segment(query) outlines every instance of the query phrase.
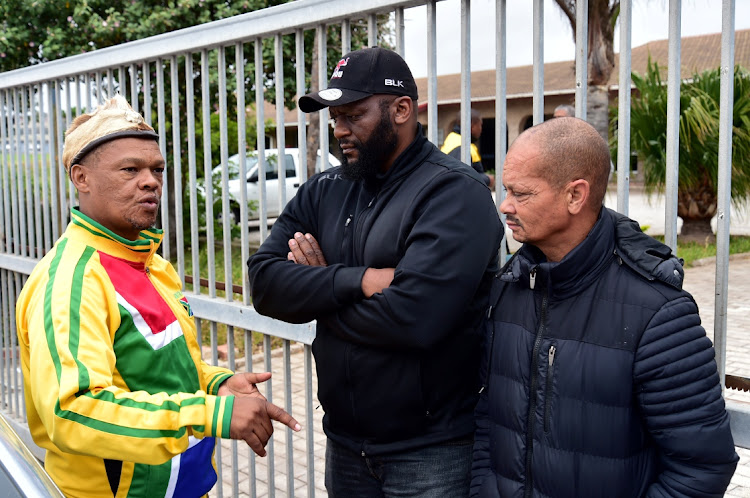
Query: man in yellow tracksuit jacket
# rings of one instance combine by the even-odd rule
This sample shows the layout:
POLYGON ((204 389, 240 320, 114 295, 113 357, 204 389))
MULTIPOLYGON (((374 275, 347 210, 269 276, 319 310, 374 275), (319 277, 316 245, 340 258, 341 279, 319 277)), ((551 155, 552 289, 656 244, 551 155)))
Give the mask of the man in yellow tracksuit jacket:
POLYGON ((236 373, 204 363, 190 308, 179 278, 171 264, 157 254, 163 232, 151 228, 157 216, 164 166, 156 135, 120 96, 93 112, 76 119, 66 134, 63 162, 79 193, 80 207, 72 209, 70 224, 50 252, 38 264, 27 281, 17 303, 17 324, 29 427, 34 441, 46 451, 45 468, 66 496, 93 497, 204 496, 218 479, 213 456, 216 437, 243 439, 261 456, 272 431, 271 418, 299 431, 295 420, 261 396, 254 384, 268 379, 270 374, 236 373))

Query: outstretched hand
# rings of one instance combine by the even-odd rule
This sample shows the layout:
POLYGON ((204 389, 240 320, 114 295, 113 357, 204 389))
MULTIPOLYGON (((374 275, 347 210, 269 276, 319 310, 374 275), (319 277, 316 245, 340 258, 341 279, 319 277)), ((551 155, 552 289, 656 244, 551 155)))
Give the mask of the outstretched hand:
POLYGON ((313 266, 327 266, 327 262, 319 245, 315 238, 310 233, 304 234, 300 232, 296 232, 293 239, 289 239, 288 244, 290 251, 287 256, 287 259, 298 264, 313 266))
POLYGON ((267 372, 257 373, 245 372, 235 374, 222 383, 218 391, 218 396, 250 396, 257 397, 264 400, 266 399, 259 391, 256 384, 267 381, 271 378, 271 373, 267 372))
POLYGON ((265 446, 273 433, 272 419, 278 421, 295 431, 301 431, 299 423, 289 414, 281 408, 263 399, 253 396, 241 396, 235 398, 230 427, 230 435, 232 439, 244 440, 257 455, 262 457, 266 456, 265 446))

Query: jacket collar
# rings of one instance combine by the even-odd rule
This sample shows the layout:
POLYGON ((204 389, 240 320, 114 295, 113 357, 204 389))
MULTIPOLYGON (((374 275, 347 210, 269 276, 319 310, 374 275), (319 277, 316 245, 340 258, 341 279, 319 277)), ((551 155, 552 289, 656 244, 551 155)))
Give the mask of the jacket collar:
POLYGON ((550 297, 561 298, 569 297, 586 288, 599 277, 614 256, 615 235, 613 218, 603 208, 597 221, 585 239, 559 262, 549 262, 541 251, 534 246, 524 244, 515 256, 506 266, 501 277, 504 280, 517 281, 531 288, 531 275, 534 271, 534 288, 547 287, 550 297))
POLYGON ((160 245, 163 237, 163 231, 159 229, 150 229, 141 231, 138 239, 134 241, 123 238, 87 216, 80 212, 77 207, 72 207, 71 212, 71 220, 64 234, 66 238, 79 241, 115 257, 134 262, 140 262, 147 265, 160 245))

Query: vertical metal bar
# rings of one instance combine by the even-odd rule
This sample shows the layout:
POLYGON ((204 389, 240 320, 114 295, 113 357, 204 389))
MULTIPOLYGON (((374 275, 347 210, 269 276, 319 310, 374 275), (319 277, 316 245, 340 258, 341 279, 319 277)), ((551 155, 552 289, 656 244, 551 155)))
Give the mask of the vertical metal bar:
MULTIPOLYGON (((223 255, 224 265, 224 279, 226 286, 225 299, 232 302, 232 267, 231 244, 231 210, 229 197, 228 158, 228 144, 227 105, 226 95, 227 91, 226 78, 226 48, 220 45, 217 49, 218 97, 220 129, 220 153, 222 196, 223 255)), ((241 181, 240 190, 246 185, 241 181)))
MULTIPOLYGON (((290 341, 286 339, 283 342, 284 384, 284 388, 285 410, 289 413, 293 413, 292 408, 292 382, 291 359, 290 341)), ((286 471, 287 477, 287 497, 293 498, 295 489, 294 484, 295 479, 294 472, 294 462, 293 431, 287 427, 284 427, 286 442, 287 467, 286 471)))
POLYGON ((0 337, 2 338, 3 350, 3 354, 0 354, 0 410, 5 410, 8 404, 8 382, 6 372, 5 352, 9 343, 10 323, 9 325, 11 300, 10 293, 6 291, 10 271, 0 269, 0 327, 0 337))
POLYGON ((544 45, 544 0, 534 0, 533 9, 533 114, 533 124, 535 125, 544 121, 544 55, 543 51, 544 45))
MULTIPOLYGON (((304 30, 300 29, 295 30, 296 66, 296 95, 303 95, 306 93, 305 74, 304 30)), ((307 114, 303 112, 297 106, 298 138, 298 146, 299 158, 298 163, 302 165, 299 172, 301 184, 307 181, 307 169, 306 165, 307 149, 306 124, 307 114)), ((343 37, 343 26, 342 28, 342 39, 343 37)))
POLYGON ((308 498, 314 498, 315 494, 315 485, 314 462, 315 457, 314 436, 315 432, 314 430, 313 411, 314 395, 312 381, 313 373, 311 347, 310 345, 304 345, 304 361, 305 383, 305 408, 306 412, 305 417, 306 422, 305 424, 307 459, 307 468, 308 498))
POLYGON ((3 242, 2 246, 5 253, 12 253, 12 225, 10 195, 11 191, 9 182, 10 168, 10 158, 8 153, 6 153, 5 144, 10 144, 10 140, 7 130, 9 129, 7 125, 10 119, 10 114, 6 99, 7 92, 0 91, 0 143, 3 144, 0 153, 2 171, 0 171, 0 178, 2 182, 2 205, 3 227, 3 242))
POLYGON ((127 80, 126 71, 124 66, 118 66, 118 91, 126 100, 130 101, 127 92, 127 80))
POLYGON ((101 72, 97 71, 95 74, 95 79, 96 97, 97 105, 101 104, 104 100, 103 95, 103 88, 102 83, 101 72))
POLYGON ((102 99, 102 101, 113 97, 116 95, 115 86, 114 73, 112 68, 107 68, 107 94, 106 99, 102 99))
POLYGON ((677 254, 677 214, 679 177, 679 136, 680 114, 681 60, 681 0, 670 0, 669 7, 669 33, 667 105, 666 154, 665 231, 664 235, 666 244, 672 248, 673 252, 677 254))
POLYGON ((130 85, 131 89, 130 91, 131 101, 131 105, 136 112, 139 112, 139 102, 138 95, 139 95, 137 83, 137 64, 131 64, 129 68, 130 85))
MULTIPOLYGON (((274 439, 270 438, 267 444, 267 466, 268 496, 274 498, 275 494, 275 462, 274 439)), ((264 344, 264 356, 265 370, 271 372, 272 370, 272 351, 271 336, 264 334, 263 338, 264 344)), ((271 382, 265 382, 266 391, 265 396, 270 403, 273 403, 273 391, 271 382)))
POLYGON ((91 78, 91 74, 87 73, 84 77, 84 83, 86 103, 85 112, 92 112, 92 92, 91 85, 92 83, 91 78))
MULTIPOLYGON (((84 111, 83 106, 81 95, 81 86, 80 75, 73 76, 73 82, 75 89, 75 97, 76 97, 75 101, 76 105, 75 110, 75 116, 81 115, 84 111)), ((73 118, 73 114, 71 114, 71 122, 73 118)))
POLYGON ((405 54, 405 38, 404 34, 405 30, 404 7, 397 7, 394 14, 395 28, 395 51, 403 58, 405 54))
POLYGON ((717 222, 717 248, 715 281, 714 344, 721 385, 725 386, 726 364, 726 345, 728 293, 730 217, 731 189, 732 146, 734 89, 735 15, 735 0, 724 0, 722 6, 722 27, 721 74, 719 136, 717 222))
POLYGON ((588 0, 577 0, 576 7, 576 80, 575 103, 575 113, 576 117, 586 120, 587 114, 588 70, 588 0))
MULTIPOLYGON (((239 489, 239 474, 238 451, 238 440, 230 440, 231 454, 232 482, 233 497, 236 497, 240 496, 239 489)), ((228 368, 233 371, 235 371, 235 353, 234 326, 227 326, 227 342, 228 368)), ((227 286, 227 294, 231 294, 231 290, 227 286)), ((224 51, 225 47, 219 47, 220 52, 224 51)), ((223 473, 221 466, 218 471, 223 473)))
POLYGON ((265 144, 264 90, 263 81, 262 38, 256 38, 254 45, 255 77, 256 103, 257 131, 257 161, 258 177, 260 232, 260 241, 261 243, 266 239, 268 231, 267 222, 267 202, 265 178, 266 161, 265 144))
MULTIPOLYGON (((27 211, 26 198, 27 197, 24 184, 26 175, 25 167, 26 161, 26 156, 24 150, 26 143, 22 143, 22 133, 26 126, 26 116, 21 107, 23 96, 19 96, 19 90, 13 88, 13 105, 15 121, 14 126, 15 148, 15 162, 16 184, 18 202, 16 205, 16 215, 19 219, 18 226, 19 227, 20 255, 25 256, 28 254, 28 245, 27 236, 28 228, 26 216, 27 211)), ((20 90, 23 94, 23 86, 20 90)))
POLYGON ((630 154, 630 120, 631 98, 631 25, 632 15, 631 0, 621 0, 619 17, 620 25, 620 61, 618 100, 619 104, 618 115, 618 136, 617 181, 618 188, 617 201, 617 211, 628 216, 629 206, 630 154))
MULTIPOLYGON (((188 52, 185 56, 186 110, 188 151, 188 165, 190 216, 191 238, 190 248, 192 259, 193 292, 200 295, 200 266, 199 262, 200 246, 198 219, 197 179, 195 133, 194 80, 193 54, 188 52)), ((144 111, 148 111, 149 103, 146 97, 149 93, 148 86, 145 82, 148 69, 147 62, 144 66, 144 111)), ((204 186, 208 189, 208 185, 204 182, 204 186)), ((183 287, 185 286, 183 279, 183 287)))
POLYGON ((461 143, 461 160, 467 164, 471 165, 471 135, 470 131, 471 127, 471 64, 470 60, 471 44, 470 0, 461 0, 461 109, 460 113, 461 143))
POLYGON ((377 14, 371 13, 368 17, 368 46, 371 47, 377 46, 378 42, 378 35, 377 14))
POLYGON ((19 210, 19 202, 18 198, 19 190, 17 180, 17 128, 18 114, 15 99, 15 91, 6 90, 6 104, 8 108, 9 117, 8 124, 8 142, 10 146, 9 177, 11 200, 11 212, 12 228, 13 254, 20 255, 21 253, 20 235, 21 230, 19 210))
POLYGON ((437 47, 436 8, 437 0, 429 0, 426 5, 427 25, 427 108, 427 126, 428 140, 438 146, 438 123, 437 100, 438 96, 437 79, 437 47))
MULTIPOLYGON (((172 128, 173 150, 173 164, 174 194, 175 203, 174 207, 176 224, 175 228, 177 257, 177 269, 180 280, 184 281, 185 268, 184 255, 184 241, 183 212, 182 207, 183 203, 182 194, 183 190, 182 181, 181 152, 180 121, 179 98, 180 89, 179 87, 178 60, 176 55, 171 58, 170 68, 172 73, 170 79, 171 87, 172 128)), ((166 210, 169 211, 169 206, 166 206, 166 210)), ((165 206, 161 207, 164 211, 165 206)))
MULTIPOLYGON (((64 182, 61 192, 61 198, 64 198, 67 191, 68 196, 67 208, 63 210, 63 218, 66 226, 68 222, 71 208, 77 204, 75 198, 76 192, 68 176, 63 176, 64 182)), ((65 130, 60 130, 61 146, 61 150, 64 149, 64 133, 69 128, 72 121, 72 116, 70 82, 69 78, 64 79, 66 101, 65 130)))
MULTIPOLYGON (((18 349, 18 342, 16 324, 15 306, 10 306, 10 353, 11 360, 12 382, 14 393, 14 407, 10 410, 17 418, 20 414, 22 407, 20 396, 21 392, 20 386, 22 379, 20 372, 18 349)), ((9 293, 14 303, 18 301, 18 297, 21 289, 21 277, 19 273, 14 273, 13 286, 9 293)))
MULTIPOLYGON (((247 147, 246 140, 245 81, 245 69, 244 46, 241 41, 235 44, 235 58, 237 98, 238 150, 239 172, 239 178, 244 180, 247 176, 246 163, 246 151, 247 147)), ((250 290, 247 264, 243 264, 249 259, 248 215, 247 210, 247 189, 240 188, 240 220, 236 220, 241 226, 241 231, 242 285, 243 304, 250 305, 250 290)))
POLYGON ((151 87, 150 62, 145 61, 143 65, 143 84, 144 104, 143 115, 146 122, 149 126, 152 126, 152 114, 151 87))
MULTIPOLYGON (((255 453, 253 451, 249 451, 248 468, 248 483, 249 487, 248 492, 250 497, 257 497, 256 471, 255 463, 256 461, 255 453)), ((244 330, 245 344, 245 371, 249 372, 253 371, 253 349, 254 345, 253 340, 253 332, 248 330, 244 330)))
MULTIPOLYGON (((168 156, 166 150, 167 145, 166 132, 165 99, 164 60, 160 58, 156 60, 157 96, 157 113, 159 141, 160 151, 166 162, 168 156)), ((162 190, 162 196, 161 203, 162 207, 161 214, 161 224, 165 234, 169 234, 169 214, 167 206, 169 201, 168 195, 169 191, 169 182, 164 182, 162 190)), ((170 255, 170 236, 163 237, 161 246, 162 252, 162 256, 169 261, 170 255)))
POLYGON ((349 19, 343 19, 341 27, 342 51, 342 55, 348 54, 351 50, 351 28, 349 19))
POLYGON ((35 143, 29 139, 29 120, 32 119, 27 102, 27 98, 26 87, 20 87, 20 97, 23 120, 22 137, 23 135, 23 150, 22 148, 23 161, 24 197, 26 202, 25 213, 22 213, 26 220, 26 225, 24 229, 27 233, 25 237, 26 243, 22 253, 26 256, 34 256, 35 250, 35 243, 34 236, 35 232, 34 215, 36 211, 36 206, 33 200, 35 188, 32 191, 32 183, 33 163, 30 159, 29 145, 35 157, 35 143))
POLYGON ((44 184, 41 179, 41 163, 44 157, 44 148, 42 143, 41 136, 37 134, 37 120, 41 125, 41 104, 40 93, 37 85, 33 85, 30 89, 31 117, 32 147, 32 162, 29 171, 33 179, 33 195, 35 235, 35 244, 36 250, 32 255, 33 257, 40 258, 44 255, 43 238, 42 211, 45 209, 40 197, 44 184), (37 147, 39 147, 39 154, 37 154, 37 147))
POLYGON ((52 242, 51 237, 51 230, 50 207, 51 202, 48 198, 48 190, 54 181, 48 178, 51 164, 54 164, 54 159, 52 142, 51 119, 50 113, 45 108, 45 92, 48 96, 48 85, 42 82, 39 87, 40 129, 40 144, 42 149, 40 169, 41 167, 41 203, 43 226, 43 243, 42 252, 43 254, 50 250, 52 242))
MULTIPOLYGON (((217 323, 211 320, 210 325, 210 337, 212 356, 211 364, 215 366, 218 365, 218 334, 217 323)), ((216 469, 223 469, 222 456, 222 445, 217 443, 215 451, 216 469)), ((223 498, 223 472, 219 471, 218 474, 218 481, 214 488, 219 498, 223 498)))
MULTIPOLYGON (((506 84, 507 46, 507 7, 506 0, 496 0, 495 4, 496 14, 496 54, 495 125, 495 193, 496 205, 504 228, 505 225, 505 215, 498 209, 505 197, 505 192, 502 186, 502 178, 507 147, 507 137, 506 133, 507 125, 507 88, 506 84)), ((506 235, 504 230, 500 250, 500 265, 504 264, 507 254, 506 235)))
POLYGON ((211 113, 209 67, 209 54, 207 49, 203 49, 201 53, 202 119, 203 130, 204 172, 205 191, 206 199, 205 206, 206 212, 207 264, 209 288, 208 292, 210 297, 216 297, 215 258, 214 233, 213 190, 212 167, 211 130, 210 113, 211 113))
POLYGON ((278 155, 277 170, 279 196, 278 211, 280 213, 286 204, 287 200, 286 195, 286 160, 285 147, 284 90, 283 51, 283 42, 281 33, 275 34, 275 79, 276 83, 275 90, 276 118, 276 135, 278 155))
MULTIPOLYGON (((52 237, 51 244, 59 238, 60 232, 60 207, 58 197, 58 176, 66 175, 63 167, 61 168, 62 163, 61 158, 61 146, 59 142, 59 134, 57 130, 60 122, 57 118, 58 103, 57 81, 53 80, 48 82, 47 86, 48 92, 48 110, 50 154, 53 154, 50 160, 49 170, 50 174, 49 184, 50 188, 50 206, 52 225, 52 237)), ((50 249, 51 245, 46 246, 50 249)))
MULTIPOLYGON (((319 87, 320 90, 327 88, 328 79, 327 74, 327 29, 325 24, 318 26, 316 32, 318 47, 318 65, 319 87)), ((319 141, 321 165, 321 172, 329 168, 329 128, 328 124, 329 120, 329 111, 327 107, 322 109, 318 112, 319 116, 320 130, 319 141)))

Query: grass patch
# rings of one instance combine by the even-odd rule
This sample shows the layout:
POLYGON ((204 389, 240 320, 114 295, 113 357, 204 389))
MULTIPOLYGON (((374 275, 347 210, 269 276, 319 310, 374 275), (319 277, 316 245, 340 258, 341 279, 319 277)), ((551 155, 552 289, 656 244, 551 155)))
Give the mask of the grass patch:
MULTIPOLYGON (((694 242, 683 243, 679 241, 679 236, 678 239, 677 256, 684 259, 684 267, 688 268, 693 266, 694 262, 701 259, 716 256, 716 244, 702 244, 694 242)), ((729 253, 734 254, 746 253, 750 252, 750 237, 746 236, 730 236, 729 253)), ((664 236, 653 236, 659 241, 664 242, 664 236)))

